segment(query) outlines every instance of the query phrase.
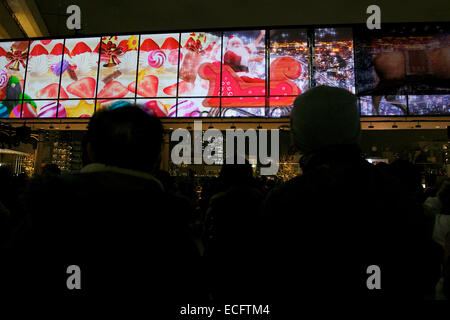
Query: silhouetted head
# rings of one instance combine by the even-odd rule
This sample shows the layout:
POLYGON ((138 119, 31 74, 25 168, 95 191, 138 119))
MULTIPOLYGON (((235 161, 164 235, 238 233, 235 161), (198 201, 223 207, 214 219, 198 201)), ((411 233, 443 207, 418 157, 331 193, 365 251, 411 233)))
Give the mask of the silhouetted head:
POLYGON ((386 173, 389 173, 391 168, 390 165, 384 162, 378 162, 376 165, 376 167, 386 173))
POLYGON ((154 174, 153 172, 154 177, 158 179, 162 184, 163 185, 165 190, 167 191, 175 189, 174 188, 174 181, 169 172, 168 171, 160 170, 155 170, 154 174))
POLYGON ((42 176, 57 176, 61 175, 61 171, 57 164, 47 164, 43 167, 42 172, 42 176))
POLYGON ((223 185, 227 187, 234 185, 239 185, 248 184, 252 181, 253 177, 253 171, 251 166, 247 159, 244 164, 223 164, 220 174, 220 179, 223 185))
POLYGON ((420 171, 416 165, 406 160, 399 159, 394 161, 390 166, 390 171, 394 176, 398 178, 403 185, 407 187, 408 191, 415 192, 419 192, 423 191, 422 183, 422 179, 420 171))
POLYGON ((358 144, 360 132, 360 122, 356 96, 348 91, 340 88, 325 86, 319 86, 309 90, 303 94, 299 95, 294 102, 294 107, 291 114, 291 134, 297 148, 304 154, 312 153, 325 148, 340 145, 349 145, 358 144))
POLYGON ((103 110, 95 113, 89 123, 86 138, 86 146, 88 157, 90 161, 118 167, 148 172, 153 171, 159 159, 163 135, 163 128, 159 119, 151 116, 136 106, 130 105, 110 110, 103 110))

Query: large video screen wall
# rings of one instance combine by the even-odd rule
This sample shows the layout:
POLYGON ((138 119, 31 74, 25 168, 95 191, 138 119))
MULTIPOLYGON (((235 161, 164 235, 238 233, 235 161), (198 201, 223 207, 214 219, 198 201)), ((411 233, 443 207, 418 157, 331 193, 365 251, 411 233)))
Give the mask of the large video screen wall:
POLYGON ((148 113, 161 117, 283 117, 289 115, 296 96, 317 85, 338 86, 358 94, 361 115, 372 116, 450 114, 448 61, 450 46, 448 25, 434 25, 405 29, 400 27, 372 33, 354 27, 279 29, 118 35, 114 36, 14 41, 0 41, 0 118, 88 118, 97 110, 109 108, 115 101, 125 101, 138 104, 148 113), (400 75, 393 74, 392 63, 405 72, 400 75))

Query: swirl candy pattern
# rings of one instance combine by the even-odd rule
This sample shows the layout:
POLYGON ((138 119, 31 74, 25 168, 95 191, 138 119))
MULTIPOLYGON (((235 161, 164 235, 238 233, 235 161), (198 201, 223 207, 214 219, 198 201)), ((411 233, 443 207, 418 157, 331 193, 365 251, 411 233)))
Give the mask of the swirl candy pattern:
POLYGON ((193 101, 187 100, 182 100, 184 101, 179 101, 177 105, 177 116, 180 117, 187 117, 198 116, 200 112, 199 108, 195 105, 193 101))
POLYGON ((2 89, 7 86, 8 80, 8 76, 7 72, 3 69, 1 69, 0 72, 0 89, 2 89))
POLYGON ((156 68, 160 68, 164 63, 166 59, 166 57, 165 53, 161 50, 152 50, 148 56, 148 63, 150 67, 156 68))
POLYGON ((61 106, 61 104, 57 104, 56 102, 52 102, 52 103, 46 105, 41 108, 40 109, 38 115, 39 118, 50 118, 63 117, 67 117, 66 111, 64 107, 61 106))

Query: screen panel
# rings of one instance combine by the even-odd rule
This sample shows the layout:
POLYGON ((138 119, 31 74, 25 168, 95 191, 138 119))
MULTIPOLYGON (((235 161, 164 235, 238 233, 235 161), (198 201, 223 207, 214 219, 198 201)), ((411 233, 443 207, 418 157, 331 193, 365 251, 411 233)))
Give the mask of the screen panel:
POLYGON ((0 42, 0 118, 9 118, 13 109, 16 105, 20 104, 22 99, 24 86, 24 81, 26 69, 29 41, 16 41, 14 42, 0 42))
POLYGON ((137 97, 170 97, 176 96, 178 67, 180 50, 179 39, 179 33, 174 33, 170 34, 153 34, 141 35, 139 57, 139 64, 137 97))
POLYGON ((193 97, 216 96, 220 96, 220 64, 221 42, 222 32, 188 32, 181 34, 181 48, 178 95, 180 97, 193 97))
POLYGON ((1 119, 5 119, 10 117, 11 110, 17 105, 17 101, 0 100, 0 117, 1 119))
MULTIPOLYGON (((21 114, 22 104, 22 100, 2 100, 0 103, 0 118, 20 118, 21 114)), ((33 114, 37 113, 34 111, 32 114, 33 114)))
POLYGON ((269 98, 269 103, 267 112, 267 116, 270 117, 276 117, 274 118, 283 117, 288 117, 290 114, 292 110, 293 103, 296 97, 294 96, 289 97, 287 96, 273 96, 269 98))
POLYGON ((235 97, 227 98, 223 97, 221 100, 222 105, 221 112, 221 117, 265 117, 266 115, 265 100, 267 99, 264 97, 235 97), (244 101, 241 105, 239 101, 244 101), (253 102, 253 105, 252 105, 248 102, 253 102))
MULTIPOLYGON (((36 104, 37 118, 67 118, 67 114, 65 108, 56 100, 36 100, 35 102, 36 104)), ((25 117, 25 113, 23 109, 22 117, 25 117)), ((28 102, 24 99, 24 103, 28 102)), ((30 102, 32 101, 27 101, 30 102)))
POLYGON ((136 99, 132 98, 127 98, 129 99, 112 99, 104 100, 101 102, 97 100, 95 107, 96 107, 95 111, 104 110, 109 110, 118 108, 126 105, 127 104, 135 104, 136 99))
POLYGON ((135 98, 135 87, 138 57, 138 51, 137 53, 139 39, 139 35, 130 35, 128 36, 114 36, 102 37, 100 48, 100 65, 97 94, 97 99, 99 99, 100 103, 104 103, 108 99, 135 98))
POLYGON ((25 119, 34 118, 68 118, 65 109, 58 102, 58 100, 23 100, 23 103, 16 105, 11 112, 10 116, 14 118, 21 118, 25 119))
POLYGON ((450 115, 450 95, 419 95, 421 96, 408 95, 408 99, 409 115, 450 115))
POLYGON ((270 67, 269 65, 270 79, 269 93, 271 96, 278 95, 282 95, 286 94, 295 96, 304 92, 309 88, 309 50, 307 42, 307 34, 306 29, 279 29, 277 30, 270 30, 270 67), (284 83, 289 85, 289 92, 285 92, 280 84, 284 83))
POLYGON ((355 94, 354 73, 353 44, 353 36, 351 28, 321 28, 315 30, 315 79, 316 85, 325 85, 343 88, 355 94))
POLYGON ((77 100, 72 99, 68 100, 59 100, 60 104, 65 111, 67 118, 88 118, 92 116, 95 110, 94 100, 89 99, 85 99, 77 100))
POLYGON ((206 98, 189 98, 179 97, 177 103, 177 117, 219 117, 220 115, 219 100, 217 99, 215 103, 211 103, 205 106, 205 102, 206 98))
POLYGON ((448 57, 450 50, 450 34, 449 25, 444 23, 433 23, 435 24, 397 25, 387 25, 380 30, 368 30, 364 28, 354 29, 356 45, 355 50, 356 67, 355 72, 358 95, 366 95, 445 94, 450 94, 450 74, 448 70, 448 57))
POLYGON ((82 99, 91 99, 95 98, 95 94, 98 68, 99 54, 98 48, 100 41, 100 37, 93 37, 95 38, 66 39, 65 46, 64 60, 69 62, 69 69, 62 74, 61 85, 64 90, 67 94, 69 98, 82 99))
POLYGON ((265 30, 252 30, 248 31, 240 31, 224 32, 223 39, 222 72, 221 81, 222 87, 220 92, 222 97, 262 96, 266 96, 266 60, 265 37, 265 30))
POLYGON ((397 95, 388 95, 384 96, 363 96, 359 97, 360 111, 360 116, 394 116, 407 115, 407 103, 406 96, 397 95))
POLYGON ((153 98, 151 99, 137 99, 136 101, 137 105, 147 113, 153 116, 160 117, 176 117, 176 98, 168 98, 162 99, 164 98, 157 99, 153 98))
POLYGON ((64 49, 64 39, 57 39, 55 40, 41 40, 33 41, 30 45, 30 49, 25 87, 25 99, 30 99, 35 100, 40 99, 47 100, 49 99, 68 98, 66 91, 60 87, 60 77, 62 73, 68 73, 72 67, 70 63, 67 59, 63 59, 63 52, 69 53, 66 47, 64 49))

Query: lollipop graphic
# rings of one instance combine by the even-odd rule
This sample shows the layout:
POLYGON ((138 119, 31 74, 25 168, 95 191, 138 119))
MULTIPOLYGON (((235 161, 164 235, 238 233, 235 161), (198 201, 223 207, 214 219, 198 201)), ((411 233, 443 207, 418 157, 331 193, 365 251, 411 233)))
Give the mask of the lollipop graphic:
POLYGON ((161 50, 157 49, 159 50, 152 50, 148 56, 148 62, 149 66, 155 68, 159 68, 163 65, 166 58, 166 57, 165 53, 161 50))
POLYGON ((0 90, 4 88, 4 86, 5 88, 8 82, 8 76, 7 72, 3 69, 0 69, 0 90))

